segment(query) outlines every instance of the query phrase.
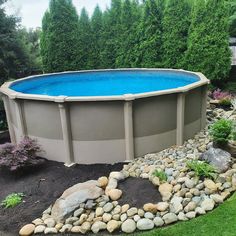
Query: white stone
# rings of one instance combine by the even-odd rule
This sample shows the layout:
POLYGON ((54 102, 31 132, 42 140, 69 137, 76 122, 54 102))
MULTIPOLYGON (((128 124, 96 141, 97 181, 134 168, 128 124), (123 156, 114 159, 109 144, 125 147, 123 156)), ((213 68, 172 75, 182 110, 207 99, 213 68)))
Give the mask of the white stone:
POLYGON ((114 220, 112 220, 107 223, 107 228, 108 232, 112 233, 113 232, 118 229, 120 225, 118 221, 114 220))
POLYGON ((96 217, 102 216, 104 212, 103 208, 102 207, 98 207, 98 209, 97 207, 95 213, 96 217))
POLYGON ((114 207, 112 203, 108 202, 109 203, 106 203, 103 207, 104 212, 110 212, 114 207))
POLYGON ((140 230, 149 230, 154 228, 154 224, 152 220, 148 219, 140 219, 137 223, 137 228, 140 230))
POLYGON ((57 233, 57 229, 55 228, 47 228, 44 230, 44 234, 56 234, 57 233))
POLYGON ((150 212, 146 212, 144 215, 145 218, 148 219, 153 219, 154 217, 154 215, 150 212))
POLYGON ((187 213, 186 212, 186 217, 190 219, 197 217, 196 216, 196 212, 195 211, 191 211, 187 213))
POLYGON ((161 217, 155 217, 153 221, 156 227, 160 227, 164 225, 164 222, 161 217))
POLYGON ((124 223, 123 221, 121 228, 123 232, 128 233, 133 233, 136 229, 136 225, 135 221, 131 219, 127 219, 124 223))
POLYGON ((197 207, 195 210, 196 214, 201 215, 207 214, 206 213, 206 211, 200 207, 197 207))
POLYGON ((127 215, 128 214, 124 213, 120 216, 120 220, 123 222, 127 219, 127 215))
POLYGON ((84 211, 84 209, 82 208, 80 208, 74 212, 74 216, 76 217, 80 217, 80 216, 84 211))
POLYGON ((205 210, 205 211, 209 211, 213 209, 215 204, 214 200, 209 198, 206 198, 206 200, 205 198, 201 204, 201 208, 205 210))
POLYGON ((177 218, 176 214, 172 213, 168 213, 163 216, 163 221, 164 219, 165 224, 170 224, 177 221, 178 220, 178 216, 177 218))
POLYGON ((175 196, 171 199, 170 206, 170 212, 177 214, 182 210, 183 210, 183 206, 182 204, 183 198, 181 197, 175 196))
POLYGON ((187 221, 188 219, 184 213, 182 212, 181 211, 178 215, 178 219, 181 221, 187 221))
POLYGON ((44 225, 40 225, 36 226, 35 231, 34 229, 34 234, 43 233, 46 228, 44 225))
POLYGON ((97 221, 92 225, 91 229, 93 233, 97 233, 102 230, 105 230, 107 228, 107 224, 103 222, 99 221, 97 221))
POLYGON ((44 222, 47 226, 47 227, 51 228, 55 226, 56 224, 55 220, 52 218, 48 218, 44 220, 44 222))
POLYGON ((128 217, 130 217, 138 213, 138 212, 137 208, 133 207, 129 209, 128 208, 127 213, 128 217))
POLYGON ((125 177, 123 173, 121 172, 117 172, 113 171, 115 172, 111 172, 109 176, 109 178, 117 179, 118 181, 121 180, 125 179, 125 177))

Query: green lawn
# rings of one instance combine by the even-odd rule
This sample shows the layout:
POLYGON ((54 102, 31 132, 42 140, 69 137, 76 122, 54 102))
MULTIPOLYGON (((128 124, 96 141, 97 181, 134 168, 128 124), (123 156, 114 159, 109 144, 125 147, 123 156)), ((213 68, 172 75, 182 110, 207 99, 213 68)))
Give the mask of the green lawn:
POLYGON ((216 209, 209 213, 203 216, 194 219, 190 221, 178 223, 174 225, 164 228, 155 229, 155 230, 144 233, 137 233, 132 235, 139 236, 235 236, 236 234, 236 193, 223 204, 216 209))

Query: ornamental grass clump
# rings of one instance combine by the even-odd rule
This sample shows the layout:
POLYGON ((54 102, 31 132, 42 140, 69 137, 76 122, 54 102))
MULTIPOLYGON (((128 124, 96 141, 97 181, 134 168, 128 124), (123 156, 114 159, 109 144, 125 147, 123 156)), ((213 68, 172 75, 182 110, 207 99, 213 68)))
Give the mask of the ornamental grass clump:
POLYGON ((187 162, 187 166, 190 170, 194 171, 195 175, 201 178, 208 178, 215 179, 216 175, 216 169, 212 166, 204 161, 192 160, 187 162))
POLYGON ((12 208, 18 205, 22 202, 22 197, 23 199, 24 195, 23 193, 11 193, 13 194, 9 194, 1 203, 1 207, 2 206, 5 208, 12 208))
POLYGON ((223 119, 221 119, 217 121, 210 127, 210 134, 212 138, 214 143, 220 146, 223 146, 227 144, 231 137, 233 129, 233 122, 229 120, 223 119))
POLYGON ((26 137, 17 145, 15 145, 8 143, 1 145, 0 146, 0 167, 4 167, 9 170, 11 171, 15 171, 23 168, 29 166, 33 166, 41 164, 46 160, 37 157, 37 154, 42 151, 40 146, 37 143, 37 141, 28 137, 26 137))
POLYGON ((159 178, 160 182, 166 182, 167 180, 167 176, 165 172, 160 170, 156 170, 151 174, 154 176, 159 178))

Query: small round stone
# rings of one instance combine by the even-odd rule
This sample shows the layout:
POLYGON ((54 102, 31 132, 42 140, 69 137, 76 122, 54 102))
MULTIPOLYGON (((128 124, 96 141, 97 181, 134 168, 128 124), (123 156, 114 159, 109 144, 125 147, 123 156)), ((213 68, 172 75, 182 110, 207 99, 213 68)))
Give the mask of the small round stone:
POLYGON ((160 227, 164 225, 164 222, 161 217, 155 217, 153 221, 156 227, 160 227))
POLYGON ((152 220, 148 219, 140 219, 137 223, 137 228, 140 230, 149 230, 154 228, 154 224, 152 220))
POLYGON ((33 234, 35 229, 35 225, 33 224, 28 224, 24 226, 20 229, 19 234, 21 236, 28 236, 33 234))
POLYGON ((123 232, 128 233, 133 233, 136 229, 136 225, 135 221, 131 219, 127 219, 124 223, 123 221, 121 228, 123 232))

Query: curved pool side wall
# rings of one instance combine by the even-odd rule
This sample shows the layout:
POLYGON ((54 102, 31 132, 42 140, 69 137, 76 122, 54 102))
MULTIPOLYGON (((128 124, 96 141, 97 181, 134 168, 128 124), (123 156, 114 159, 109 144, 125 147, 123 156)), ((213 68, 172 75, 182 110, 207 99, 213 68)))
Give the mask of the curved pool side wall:
MULTIPOLYGON (((45 152, 41 154, 48 159, 58 161, 64 162, 68 164, 77 163, 83 164, 102 163, 112 163, 128 161, 145 154, 159 151, 174 145, 182 145, 184 141, 192 137, 198 132, 205 127, 206 121, 206 113, 207 85, 209 82, 203 74, 190 72, 181 70, 165 69, 150 69, 131 69, 131 70, 157 70, 194 74, 199 77, 199 81, 183 87, 174 89, 138 94, 131 94, 120 96, 76 97, 33 95, 20 93, 10 89, 11 85, 19 81, 35 78, 35 76, 11 82, 6 82, 0 89, 4 103, 12 143, 18 143, 22 137, 27 136, 37 139, 45 152)), ((88 73, 92 71, 79 71, 82 73, 88 73)), ((121 71, 126 71, 130 69, 122 69, 121 71)), ((114 71, 112 70, 99 70, 102 71, 114 71)))

